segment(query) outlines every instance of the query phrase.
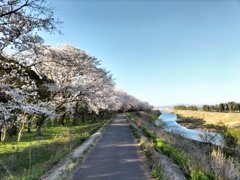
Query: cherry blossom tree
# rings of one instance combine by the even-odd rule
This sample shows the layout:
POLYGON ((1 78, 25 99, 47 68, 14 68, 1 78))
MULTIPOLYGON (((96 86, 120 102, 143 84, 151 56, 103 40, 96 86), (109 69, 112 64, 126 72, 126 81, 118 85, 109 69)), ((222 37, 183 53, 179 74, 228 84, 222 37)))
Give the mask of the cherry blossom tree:
POLYGON ((125 112, 128 111, 135 111, 150 110, 154 107, 148 104, 150 103, 142 101, 138 99, 133 96, 128 94, 122 90, 117 88, 116 87, 115 91, 117 98, 119 102, 120 106, 118 110, 125 112))
MULTIPOLYGON (((37 44, 43 43, 43 39, 37 34, 37 31, 45 31, 50 33, 57 32, 62 33, 58 30, 62 22, 53 18, 55 8, 51 4, 47 4, 46 0, 2 0, 0 3, 0 63, 3 65, 0 73, 2 76, 0 83, 1 98, 4 101, 0 101, 1 105, 1 121, 0 130, 3 131, 2 127, 8 127, 3 125, 12 117, 8 115, 15 116, 14 111, 19 112, 16 114, 25 113, 31 113, 43 110, 37 102, 37 96, 43 96, 44 93, 37 94, 34 82, 29 79, 28 73, 19 73, 21 69, 20 63, 17 70, 16 68, 11 69, 11 66, 16 65, 12 62, 6 61, 6 57, 11 57, 11 55, 33 48, 37 44)), ((8 124, 12 124, 9 121, 8 124)))
POLYGON ((36 43, 43 43, 43 39, 37 34, 37 31, 44 31, 52 33, 57 32, 61 33, 59 30, 61 23, 59 20, 55 20, 53 16, 55 8, 51 4, 47 4, 45 0, 1 0, 0 3, 0 57, 6 55, 6 49, 9 56, 9 48, 11 48, 14 53, 28 49, 33 48, 36 43))
POLYGON ((71 112, 75 115, 79 108, 87 110, 89 112, 93 112, 98 113, 100 109, 106 109, 106 104, 103 99, 107 97, 109 93, 114 86, 114 82, 110 73, 104 69, 99 67, 100 63, 98 60, 79 48, 74 47, 65 43, 58 47, 43 46, 39 45, 33 49, 19 54, 15 59, 16 60, 34 69, 41 77, 45 76, 54 82, 48 84, 49 91, 53 92, 51 102, 60 116, 65 116, 66 112, 71 112))
MULTIPOLYGON (((6 130, 14 125, 20 125, 19 139, 20 141, 21 130, 23 130, 24 125, 26 122, 26 115, 30 114, 34 115, 38 114, 42 114, 53 115, 54 111, 51 107, 47 102, 41 101, 46 97, 46 93, 40 92, 44 89, 42 82, 37 75, 30 69, 23 66, 15 61, 4 58, 2 58, 0 68, 1 79, 0 80, 0 111, 1 115, 0 120, 0 129, 1 133, 4 137, 6 130)), ((4 138, 1 138, 2 141, 4 138)))

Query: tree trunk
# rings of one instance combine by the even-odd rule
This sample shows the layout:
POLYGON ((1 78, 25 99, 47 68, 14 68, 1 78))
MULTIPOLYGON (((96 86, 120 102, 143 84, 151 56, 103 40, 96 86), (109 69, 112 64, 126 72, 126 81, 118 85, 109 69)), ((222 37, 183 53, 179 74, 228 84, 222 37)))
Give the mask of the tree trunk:
POLYGON ((62 117, 59 118, 59 124, 63 126, 64 126, 64 121, 66 114, 65 112, 62 116, 62 117))
POLYGON ((21 123, 21 127, 19 131, 18 138, 17 142, 20 142, 21 137, 23 129, 24 129, 24 123, 21 123))
POLYGON ((46 118, 46 116, 45 115, 41 115, 36 124, 36 129, 37 127, 35 136, 42 136, 41 129, 42 126, 46 118))
POLYGON ((81 119, 83 124, 84 122, 85 124, 85 116, 83 115, 81 119))
POLYGON ((70 119, 70 116, 68 112, 65 117, 66 121, 66 123, 69 123, 70 119))
POLYGON ((5 140, 6 134, 7 129, 6 128, 3 130, 2 141, 4 141, 5 140))
POLYGON ((0 143, 4 141, 5 140, 7 128, 5 128, 4 126, 0 128, 0 143))
POLYGON ((28 130, 27 133, 31 133, 31 122, 28 122, 27 127, 28 130))
POLYGON ((79 104, 78 106, 78 102, 77 101, 75 108, 75 110, 72 124, 74 127, 76 124, 77 118, 78 108, 79 104))
POLYGON ((97 116, 96 114, 93 119, 93 122, 96 122, 97 116))
POLYGON ((2 143, 2 127, 0 127, 0 143, 2 143))
POLYGON ((101 110, 99 113, 100 118, 104 117, 103 116, 103 112, 101 110))
POLYGON ((85 117, 84 108, 82 108, 82 119, 81 117, 82 123, 85 123, 85 117))

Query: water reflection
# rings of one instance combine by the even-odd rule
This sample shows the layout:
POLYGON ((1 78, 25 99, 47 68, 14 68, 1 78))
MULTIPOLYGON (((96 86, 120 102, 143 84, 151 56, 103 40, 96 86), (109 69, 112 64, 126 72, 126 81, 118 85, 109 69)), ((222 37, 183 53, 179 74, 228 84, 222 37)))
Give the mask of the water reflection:
POLYGON ((219 133, 205 132, 198 130, 189 129, 180 125, 176 122, 177 117, 175 114, 167 112, 160 112, 162 113, 158 120, 155 122, 157 126, 162 125, 166 131, 181 135, 187 138, 203 142, 209 142, 216 145, 222 145, 223 143, 223 139, 221 134, 219 133))

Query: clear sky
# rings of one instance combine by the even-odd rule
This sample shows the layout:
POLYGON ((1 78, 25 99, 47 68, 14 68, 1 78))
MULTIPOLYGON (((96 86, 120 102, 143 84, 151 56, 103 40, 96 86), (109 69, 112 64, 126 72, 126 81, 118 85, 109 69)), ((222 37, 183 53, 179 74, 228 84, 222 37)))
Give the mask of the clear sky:
POLYGON ((77 47, 81 48, 97 58, 101 60, 102 66, 111 72, 116 82, 116 86, 139 99, 146 101, 155 106, 160 105, 169 105, 181 103, 194 104, 218 104, 222 102, 235 101, 240 103, 240 1, 236 0, 47 0, 56 6, 55 16, 64 22, 62 31, 65 35, 48 35, 44 34, 45 43, 54 46, 62 42, 66 42, 77 47))

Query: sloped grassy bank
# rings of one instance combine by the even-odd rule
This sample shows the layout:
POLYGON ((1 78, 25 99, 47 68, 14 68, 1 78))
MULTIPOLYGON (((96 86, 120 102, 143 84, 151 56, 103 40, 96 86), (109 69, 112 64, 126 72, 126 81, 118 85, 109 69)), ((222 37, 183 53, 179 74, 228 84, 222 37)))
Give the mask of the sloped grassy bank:
POLYGON ((224 134, 229 142, 227 142, 229 146, 238 145, 240 146, 240 113, 236 113, 230 112, 227 113, 223 112, 212 112, 200 111, 178 110, 168 110, 171 112, 175 113, 177 116, 177 123, 188 128, 193 129, 199 129, 203 131, 214 132, 216 132, 224 134))
POLYGON ((11 138, 7 138, 3 144, 0 144, 0 179, 25 179, 29 180, 33 179, 37 179, 44 173, 49 170, 52 166, 56 164, 64 157, 68 154, 74 149, 81 144, 100 128, 102 126, 107 123, 109 123, 114 118, 109 116, 95 122, 90 122, 82 123, 77 126, 73 126, 69 123, 64 124, 66 126, 54 125, 49 124, 43 132, 43 136, 39 138, 34 137, 33 134, 29 134, 24 130, 23 135, 21 142, 16 143, 15 137, 11 138))
POLYGON ((187 179, 201 180, 216 179, 238 179, 240 176, 240 168, 239 159, 235 156, 228 156, 224 153, 224 149, 205 143, 202 143, 184 138, 164 131, 162 127, 157 127, 154 123, 155 119, 151 117, 154 112, 142 113, 144 112, 139 112, 135 113, 128 113, 127 116, 129 123, 132 123, 131 128, 133 131, 133 133, 138 139, 150 160, 152 168, 152 172, 154 176, 160 179, 164 179, 164 175, 162 169, 161 164, 159 164, 159 156, 155 155, 155 151, 160 152, 160 159, 162 153, 173 159, 174 162, 179 165, 184 172, 187 179))

